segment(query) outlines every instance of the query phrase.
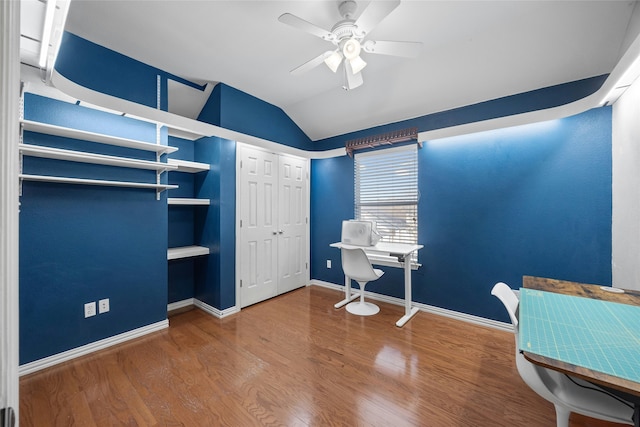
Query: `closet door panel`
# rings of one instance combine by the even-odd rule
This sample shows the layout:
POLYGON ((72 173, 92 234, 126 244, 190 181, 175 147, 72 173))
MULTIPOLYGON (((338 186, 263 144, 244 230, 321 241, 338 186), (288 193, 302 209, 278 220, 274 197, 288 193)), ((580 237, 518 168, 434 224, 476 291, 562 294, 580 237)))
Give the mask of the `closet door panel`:
POLYGON ((306 256, 302 256, 306 253, 307 231, 306 202, 307 198, 307 160, 281 155, 280 160, 279 193, 279 229, 282 233, 279 242, 279 264, 278 295, 306 285, 306 256))
POLYGON ((241 262, 240 275, 241 285, 240 292, 241 306, 244 307, 277 295, 277 250, 277 212, 278 160, 277 156, 271 153, 257 152, 250 150, 240 150, 241 161, 240 184, 241 223, 240 232, 241 236, 240 251, 241 262))

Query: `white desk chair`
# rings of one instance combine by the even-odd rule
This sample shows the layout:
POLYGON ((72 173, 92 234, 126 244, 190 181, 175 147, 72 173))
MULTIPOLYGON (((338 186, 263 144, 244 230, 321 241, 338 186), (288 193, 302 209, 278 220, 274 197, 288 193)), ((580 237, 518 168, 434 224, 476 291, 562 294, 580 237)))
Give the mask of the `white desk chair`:
POLYGON ((519 304, 519 300, 514 291, 504 283, 500 282, 493 286, 491 294, 497 297, 504 305, 507 310, 514 328, 515 337, 516 363, 517 369, 521 377, 530 388, 546 400, 555 405, 557 427, 568 427, 571 412, 602 420, 632 425, 633 405, 625 403, 603 391, 593 384, 532 363, 527 360, 519 349, 518 339, 519 333, 517 310, 519 304))
POLYGON ((360 300, 356 302, 351 302, 346 306, 346 310, 353 314, 364 316, 374 315, 379 312, 379 307, 375 304, 364 302, 364 293, 365 285, 370 281, 379 279, 384 273, 382 270, 374 269, 362 248, 341 248, 342 267, 345 275, 351 279, 357 281, 360 287, 360 300))

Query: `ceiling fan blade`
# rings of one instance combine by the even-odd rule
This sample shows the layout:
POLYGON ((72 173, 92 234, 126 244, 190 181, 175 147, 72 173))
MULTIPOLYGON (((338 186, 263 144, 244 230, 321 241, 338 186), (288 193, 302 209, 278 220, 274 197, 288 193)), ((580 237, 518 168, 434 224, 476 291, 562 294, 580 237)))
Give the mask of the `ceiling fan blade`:
POLYGON ((344 61, 345 76, 346 84, 342 87, 346 90, 351 90, 357 88, 363 84, 363 78, 361 72, 354 74, 349 61, 344 61))
POLYGON ((321 38, 328 41, 334 42, 336 38, 334 34, 311 23, 303 19, 289 13, 284 13, 277 19, 283 23, 321 38))
POLYGON ((400 4, 400 0, 396 0, 392 1, 371 1, 356 21, 355 24, 358 30, 358 37, 364 37, 372 30, 389 14, 400 4))
POLYGON ((362 46, 364 51, 368 53, 388 55, 413 58, 418 56, 422 48, 423 44, 419 42, 391 41, 377 41, 367 40, 362 46))
POLYGON ((334 51, 329 50, 310 60, 289 72, 293 75, 298 75, 302 74, 323 63, 325 59, 332 55, 334 51))

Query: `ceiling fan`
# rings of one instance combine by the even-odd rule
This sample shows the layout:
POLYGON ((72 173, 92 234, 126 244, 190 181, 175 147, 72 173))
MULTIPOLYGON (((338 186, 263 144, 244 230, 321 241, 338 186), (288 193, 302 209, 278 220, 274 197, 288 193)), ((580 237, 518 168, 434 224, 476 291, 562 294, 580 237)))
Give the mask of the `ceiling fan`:
POLYGON ((417 57, 422 46, 420 42, 364 40, 368 34, 387 16, 400 4, 400 0, 388 1, 371 1, 358 18, 354 19, 357 6, 356 2, 352 0, 339 1, 338 8, 339 12, 343 19, 335 24, 330 32, 290 13, 283 14, 277 19, 281 22, 321 38, 334 44, 337 48, 324 52, 316 57, 292 70, 291 74, 297 75, 307 71, 319 65, 324 62, 334 73, 343 65, 345 79, 344 90, 355 89, 364 83, 361 72, 368 64, 359 56, 363 51, 367 53, 389 55, 404 57, 417 57))

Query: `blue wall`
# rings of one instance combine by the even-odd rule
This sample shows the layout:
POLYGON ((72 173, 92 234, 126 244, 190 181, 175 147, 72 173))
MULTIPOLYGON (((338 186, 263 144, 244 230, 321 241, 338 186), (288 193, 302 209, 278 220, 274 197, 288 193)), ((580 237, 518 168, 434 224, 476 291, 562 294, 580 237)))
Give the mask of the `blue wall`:
POLYGON ((200 115, 198 120, 210 123, 215 125, 286 145, 310 151, 313 147, 310 139, 304 133, 280 108, 220 82, 214 89, 200 115))
POLYGON ((344 284, 344 275, 341 269, 341 256, 339 250, 328 248, 328 244, 340 241, 342 220, 354 218, 354 178, 353 159, 345 156, 319 160, 312 160, 311 164, 310 221, 310 246, 311 278, 322 280, 337 284, 344 284), (333 269, 326 269, 326 260, 331 260, 333 269))
MULTIPOLYGON (((154 190, 76 185, 23 181, 20 211, 20 364, 26 363, 166 319, 167 289, 166 249, 167 241, 167 220, 166 195, 158 201, 154 190), (110 312, 84 319, 84 303, 110 298, 110 312)), ((154 142, 156 135, 155 125, 33 95, 25 94, 25 118, 38 121, 154 142)), ((155 172, 28 157, 24 156, 24 173, 149 182, 155 182, 155 172)), ((155 161, 155 154, 141 151, 30 132, 25 132, 23 142, 155 161)))
POLYGON ((113 51, 92 43, 73 34, 64 32, 59 53, 56 63, 56 70, 69 79, 80 85, 90 88, 94 90, 155 108, 157 107, 157 82, 156 77, 159 73, 162 79, 163 93, 162 103, 165 110, 167 104, 166 73, 113 51))
MULTIPOLYGON (((418 302, 487 318, 508 321, 503 308, 490 294, 491 287, 499 280, 518 288, 524 274, 611 285, 611 108, 596 109, 565 119, 426 142, 419 151, 419 241, 426 246, 418 255, 423 267, 413 273, 413 299, 418 302)), ((326 269, 326 258, 339 267, 339 252, 327 246, 339 239, 340 221, 353 216, 353 160, 347 157, 314 161, 312 177, 312 278, 343 284, 341 268, 326 269)), ((403 279, 398 269, 386 268, 384 277, 369 285, 368 290, 403 298, 403 279)))
POLYGON ((195 297, 209 305, 221 310, 231 307, 235 305, 235 208, 236 204, 235 193, 235 160, 236 146, 235 142, 215 137, 198 139, 195 146, 196 158, 200 161, 211 163, 212 169, 205 175, 199 175, 197 181, 199 189, 199 194, 205 194, 212 199, 210 209, 197 211, 195 225, 197 234, 201 235, 201 245, 209 247, 211 252, 209 256, 201 262, 196 270, 196 282, 195 297))

